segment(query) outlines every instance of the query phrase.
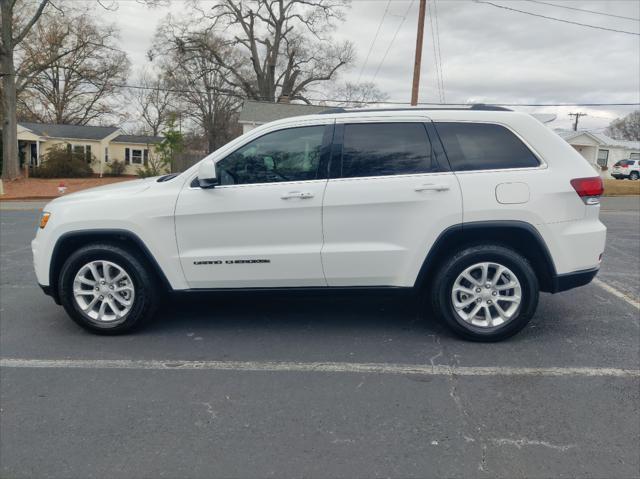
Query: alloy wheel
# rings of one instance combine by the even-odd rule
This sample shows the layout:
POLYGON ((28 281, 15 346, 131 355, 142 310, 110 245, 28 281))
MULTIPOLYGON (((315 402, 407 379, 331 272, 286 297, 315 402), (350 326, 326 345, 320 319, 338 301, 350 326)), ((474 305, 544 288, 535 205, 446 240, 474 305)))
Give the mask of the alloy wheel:
POLYGON ((460 273, 454 282, 451 293, 451 299, 455 312, 464 322, 480 328, 492 328, 503 325, 513 319, 517 314, 522 298, 522 288, 519 280, 511 270, 503 265, 492 262, 482 262, 470 266, 460 273))
POLYGON ((135 298, 135 290, 133 282, 128 273, 120 266, 112 262, 103 260, 96 260, 86 264, 78 270, 73 282, 73 293, 76 304, 85 315, 95 322, 115 324, 122 322, 131 309, 135 298))

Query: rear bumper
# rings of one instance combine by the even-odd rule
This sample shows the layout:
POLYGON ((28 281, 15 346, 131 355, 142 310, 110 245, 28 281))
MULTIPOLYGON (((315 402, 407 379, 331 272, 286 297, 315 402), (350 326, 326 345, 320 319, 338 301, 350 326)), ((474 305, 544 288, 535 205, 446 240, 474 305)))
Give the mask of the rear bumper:
POLYGON ((583 270, 565 274, 557 275, 554 279, 552 293, 556 293, 569 290, 578 287, 583 286, 591 282, 597 274, 599 270, 599 266, 591 269, 583 270))

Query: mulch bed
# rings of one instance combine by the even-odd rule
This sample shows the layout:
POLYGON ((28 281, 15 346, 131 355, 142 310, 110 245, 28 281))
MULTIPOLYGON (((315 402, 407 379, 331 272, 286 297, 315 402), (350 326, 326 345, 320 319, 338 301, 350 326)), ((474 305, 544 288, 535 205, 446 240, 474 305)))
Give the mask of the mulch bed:
POLYGON ((49 199, 61 196, 58 189, 61 184, 67 187, 65 194, 71 193, 95 187, 119 182, 132 180, 138 178, 131 176, 124 176, 120 177, 86 178, 65 178, 57 179, 23 178, 11 181, 3 181, 4 191, 4 195, 0 196, 0 200, 26 200, 49 199))

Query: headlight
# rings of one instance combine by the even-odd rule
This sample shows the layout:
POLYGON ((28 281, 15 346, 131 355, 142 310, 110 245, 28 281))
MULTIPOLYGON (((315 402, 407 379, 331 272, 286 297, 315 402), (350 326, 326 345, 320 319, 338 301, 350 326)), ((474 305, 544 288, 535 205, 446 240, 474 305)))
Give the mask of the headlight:
POLYGON ((42 230, 46 226, 50 218, 51 214, 51 213, 43 211, 41 215, 40 220, 39 226, 42 230))

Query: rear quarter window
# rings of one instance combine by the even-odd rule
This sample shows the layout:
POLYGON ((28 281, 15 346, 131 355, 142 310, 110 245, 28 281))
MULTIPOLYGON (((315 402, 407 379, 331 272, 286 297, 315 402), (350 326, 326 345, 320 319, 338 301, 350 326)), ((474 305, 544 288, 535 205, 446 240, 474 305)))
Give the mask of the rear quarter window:
POLYGON ((459 171, 538 167, 540 162, 527 146, 514 134, 502 125, 477 123, 438 122, 434 124, 443 143, 452 170, 459 171))

